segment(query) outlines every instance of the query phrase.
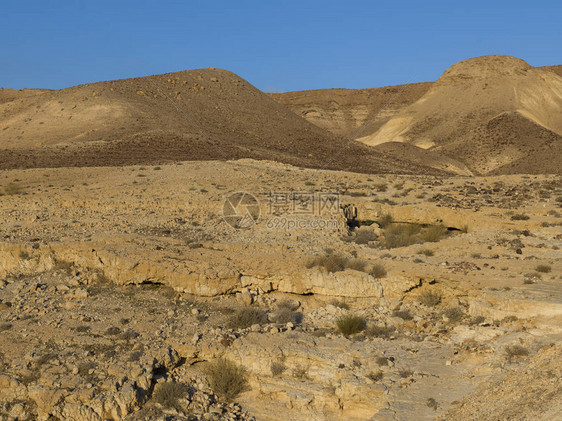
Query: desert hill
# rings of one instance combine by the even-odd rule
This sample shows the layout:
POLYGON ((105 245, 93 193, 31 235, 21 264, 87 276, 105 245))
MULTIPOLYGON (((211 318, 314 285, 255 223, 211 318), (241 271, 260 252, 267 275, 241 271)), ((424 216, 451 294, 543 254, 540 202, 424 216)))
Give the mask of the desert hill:
POLYGON ((17 99, 32 97, 42 94, 50 90, 34 89, 24 89, 18 90, 6 88, 0 88, 0 104, 1 104, 13 101, 17 99))
POLYGON ((374 133, 378 128, 405 107, 413 103, 423 96, 431 86, 431 83, 416 83, 412 84, 366 89, 326 89, 269 94, 275 100, 291 109, 295 113, 320 127, 327 129, 336 134, 353 138, 364 136, 374 133))
POLYGON ((275 99, 309 121, 334 133, 359 140, 387 154, 442 169, 447 168, 459 174, 514 173, 561 173, 562 95, 562 66, 532 67, 522 60, 506 56, 488 56, 467 60, 453 65, 438 81, 372 89, 330 89, 269 94, 275 99), (407 147, 398 143, 409 143, 407 147))
POLYGON ((550 156, 549 171, 560 172, 560 156, 553 155, 562 141, 562 78, 548 69, 533 68, 521 59, 505 56, 486 56, 460 62, 450 67, 422 98, 402 110, 373 134, 356 139, 370 145, 376 145, 391 141, 410 143, 421 148, 434 151, 464 162, 473 172, 484 174, 509 168, 509 172, 543 172, 542 163, 537 162, 538 167, 519 168, 515 163, 531 155, 550 156))
POLYGON ((6 100, 0 103, 0 168, 58 167, 63 166, 99 166, 153 163, 177 160, 201 160, 251 158, 279 161, 305 167, 344 169, 360 172, 436 172, 405 161, 393 159, 377 153, 368 147, 337 136, 304 120, 231 72, 211 68, 138 78, 88 84, 56 91, 46 91, 39 95, 23 94, 18 91, 2 91, 6 100))

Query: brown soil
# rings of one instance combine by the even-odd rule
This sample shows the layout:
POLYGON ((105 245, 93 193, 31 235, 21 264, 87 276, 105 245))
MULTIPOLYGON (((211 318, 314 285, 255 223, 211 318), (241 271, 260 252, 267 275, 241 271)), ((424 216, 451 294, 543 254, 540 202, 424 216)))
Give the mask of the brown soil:
POLYGON ((84 85, 37 95, 20 97, 0 105, 0 169, 16 168, 121 165, 156 163, 179 160, 223 160, 250 158, 273 160, 312 168, 343 169, 368 173, 440 173, 434 170, 378 154, 368 147, 334 135, 302 119, 231 72, 217 69, 202 69, 147 77, 84 85))

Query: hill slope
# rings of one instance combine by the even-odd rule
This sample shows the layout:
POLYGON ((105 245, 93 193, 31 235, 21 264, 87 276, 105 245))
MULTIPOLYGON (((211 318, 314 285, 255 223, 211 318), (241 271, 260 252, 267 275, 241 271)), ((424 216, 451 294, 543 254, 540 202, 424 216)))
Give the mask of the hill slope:
POLYGON ((367 89, 327 89, 290 92, 278 94, 268 94, 273 98, 313 124, 331 131, 336 134, 354 138, 371 134, 403 108, 413 103, 423 96, 430 87, 432 83, 417 83, 413 84, 367 89))
POLYGON ((426 94, 413 104, 403 109, 373 134, 357 139, 369 145, 376 145, 391 141, 396 142, 405 142, 440 153, 463 162, 475 173, 489 173, 503 168, 512 172, 543 172, 542 163, 537 161, 538 168, 526 165, 525 170, 513 164, 530 155, 549 156, 554 162, 549 164, 548 172, 561 172, 561 156, 552 156, 553 152, 558 151, 562 133, 562 78, 549 69, 533 68, 522 60, 506 56, 488 56, 468 60, 458 63, 449 68, 438 81, 434 83, 426 94))
POLYGON ((231 72, 217 69, 201 69, 147 77, 89 84, 56 91, 48 91, 38 95, 22 95, 0 104, 0 168, 11 168, 120 165, 181 160, 256 158, 273 160, 312 168, 344 169, 360 172, 425 172, 436 173, 432 170, 379 154, 368 147, 334 135, 304 120, 231 72))

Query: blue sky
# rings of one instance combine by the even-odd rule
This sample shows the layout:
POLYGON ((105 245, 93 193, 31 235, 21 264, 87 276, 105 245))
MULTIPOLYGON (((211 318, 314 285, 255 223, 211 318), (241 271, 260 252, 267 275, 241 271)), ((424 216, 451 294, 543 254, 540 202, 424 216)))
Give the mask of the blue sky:
POLYGON ((0 88, 61 88, 91 82, 132 77, 212 66, 231 70, 262 90, 281 91, 338 87, 349 88, 373 87, 437 79, 450 64, 471 57, 490 54, 506 54, 516 56, 535 66, 562 64, 562 1, 448 1, 276 0, 153 1, 137 0, 0 0, 0 88))

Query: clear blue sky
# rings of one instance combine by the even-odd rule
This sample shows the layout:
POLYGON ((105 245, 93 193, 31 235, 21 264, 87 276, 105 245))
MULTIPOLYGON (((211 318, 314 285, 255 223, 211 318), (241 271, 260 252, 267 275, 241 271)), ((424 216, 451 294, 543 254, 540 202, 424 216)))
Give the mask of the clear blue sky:
POLYGON ((355 88, 381 86, 437 79, 448 66, 463 59, 490 54, 506 54, 520 57, 535 66, 562 64, 562 1, 529 1, 432 1, 276 0, 152 1, 138 0, 0 0, 0 87, 19 88, 60 88, 91 82, 132 77, 212 66, 231 70, 261 89, 282 91, 336 87, 355 88))

